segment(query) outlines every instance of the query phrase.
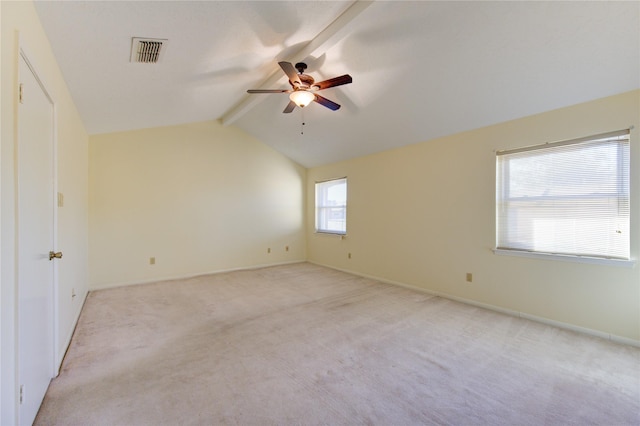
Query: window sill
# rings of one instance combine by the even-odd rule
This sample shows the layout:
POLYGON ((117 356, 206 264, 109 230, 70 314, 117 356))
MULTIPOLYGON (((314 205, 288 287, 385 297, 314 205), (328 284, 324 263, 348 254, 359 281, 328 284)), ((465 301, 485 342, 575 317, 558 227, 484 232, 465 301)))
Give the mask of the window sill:
POLYGON ((493 250, 494 254, 499 255, 521 257, 570 262, 622 267, 631 268, 635 267, 636 260, 608 259, 583 256, 565 255, 514 250, 502 249, 495 248, 493 250))
POLYGON ((334 232, 326 231, 322 231, 316 230, 315 233, 316 235, 333 236, 339 237, 340 239, 344 239, 348 236, 347 235, 346 233, 334 232))

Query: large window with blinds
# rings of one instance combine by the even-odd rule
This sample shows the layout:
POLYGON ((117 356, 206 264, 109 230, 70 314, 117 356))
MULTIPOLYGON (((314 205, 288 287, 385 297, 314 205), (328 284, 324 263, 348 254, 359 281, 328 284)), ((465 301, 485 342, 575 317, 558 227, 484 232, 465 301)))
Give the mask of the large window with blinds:
POLYGON ((506 151, 498 151, 497 156, 497 186, 496 191, 497 249, 553 254, 616 259, 630 259, 630 207, 629 172, 630 156, 629 131, 625 130, 580 139, 506 151))
POLYGON ((315 187, 316 203, 316 217, 315 226, 316 232, 325 233, 341 234, 342 235, 346 234, 347 185, 347 178, 340 178, 316 183, 315 187))

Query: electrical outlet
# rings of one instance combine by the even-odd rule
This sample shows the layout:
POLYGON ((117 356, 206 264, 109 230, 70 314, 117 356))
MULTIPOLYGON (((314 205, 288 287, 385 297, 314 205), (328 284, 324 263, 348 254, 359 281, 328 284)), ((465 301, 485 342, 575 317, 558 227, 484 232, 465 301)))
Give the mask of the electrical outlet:
POLYGON ((471 283, 473 280, 473 274, 471 273, 466 273, 466 281, 471 283))
POLYGON ((149 262, 150 265, 155 265, 156 261, 156 258, 154 257, 150 257, 149 262))

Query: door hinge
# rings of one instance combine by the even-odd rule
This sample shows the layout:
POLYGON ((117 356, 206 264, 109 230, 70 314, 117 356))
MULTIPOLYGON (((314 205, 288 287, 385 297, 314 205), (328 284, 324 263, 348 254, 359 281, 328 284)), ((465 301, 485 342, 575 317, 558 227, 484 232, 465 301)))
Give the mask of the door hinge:
POLYGON ((19 403, 22 404, 24 399, 24 385, 20 385, 19 392, 19 403))
POLYGON ((19 100, 20 104, 23 104, 24 95, 23 94, 24 91, 23 86, 24 86, 21 82, 19 85, 19 100))

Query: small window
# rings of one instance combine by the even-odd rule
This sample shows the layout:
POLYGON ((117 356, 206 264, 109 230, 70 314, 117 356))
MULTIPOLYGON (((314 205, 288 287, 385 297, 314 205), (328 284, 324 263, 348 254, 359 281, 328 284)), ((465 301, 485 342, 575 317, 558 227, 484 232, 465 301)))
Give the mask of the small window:
POLYGON ((342 235, 346 234, 347 187, 347 178, 341 178, 322 182, 317 182, 315 186, 316 204, 316 217, 315 226, 316 232, 340 234, 342 235))
POLYGON ((630 256, 629 130, 581 139, 507 151, 497 152, 497 191, 496 196, 497 248, 502 249, 565 255, 596 257, 628 260, 630 256))

